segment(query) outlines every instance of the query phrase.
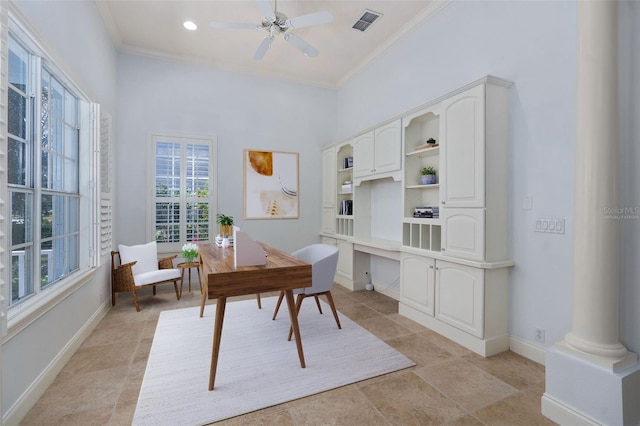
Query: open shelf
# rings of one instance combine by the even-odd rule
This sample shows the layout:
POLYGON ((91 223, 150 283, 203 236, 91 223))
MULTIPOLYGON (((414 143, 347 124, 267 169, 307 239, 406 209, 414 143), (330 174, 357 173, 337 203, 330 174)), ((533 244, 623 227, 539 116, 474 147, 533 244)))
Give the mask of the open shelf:
POLYGON ((404 188, 409 189, 416 189, 421 190, 434 189, 438 189, 439 187, 439 183, 435 183, 437 184, 417 185, 409 185, 404 188))
POLYGON ((336 217, 336 234, 353 237, 353 215, 340 215, 336 217))
MULTIPOLYGON (((440 162, 440 146, 430 147, 424 147, 425 142, 431 138, 440 143, 440 114, 438 109, 428 109, 416 113, 403 120, 405 162, 404 173, 404 211, 403 216, 407 219, 412 219, 415 207, 435 207, 440 205, 440 186, 439 182, 440 162), (436 169, 437 183, 425 185, 421 184, 421 168, 432 167, 436 169)), ((407 233, 410 229, 405 229, 404 245, 418 248, 431 247, 432 243, 431 233, 426 237, 427 228, 420 231, 420 227, 414 232, 407 233), (422 240, 416 239, 416 235, 423 235, 422 240)), ((438 243, 437 252, 440 249, 438 243)))
POLYGON ((438 219, 416 219, 410 222, 405 221, 403 224, 403 246, 419 249, 440 252, 441 250, 441 226, 438 219))
POLYGON ((435 155, 439 155, 440 150, 438 145, 437 147, 420 149, 405 153, 407 157, 409 157, 414 156, 422 158, 422 157, 426 157, 435 155))

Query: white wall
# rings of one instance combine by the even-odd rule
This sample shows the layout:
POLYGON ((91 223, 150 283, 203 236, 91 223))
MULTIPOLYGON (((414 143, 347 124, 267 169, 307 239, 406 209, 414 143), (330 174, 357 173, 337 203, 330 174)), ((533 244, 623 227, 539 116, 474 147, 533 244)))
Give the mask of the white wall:
MULTIPOLYGON (((21 411, 28 409, 55 376, 57 368, 63 365, 56 365, 70 348, 79 342, 92 320, 109 301, 109 264, 106 258, 105 263, 96 273, 93 280, 84 285, 27 327, 16 336, 2 344, 2 413, 7 422, 6 415, 20 418, 21 411)), ((94 2, 56 1, 17 1, 19 13, 29 21, 28 26, 40 39, 57 64, 93 101, 101 104, 105 112, 115 115, 117 55, 94 2)))
POLYGON ((640 352, 640 267, 639 257, 640 249, 640 178, 640 119, 640 80, 638 76, 640 69, 640 3, 632 1, 619 2, 619 22, 621 47, 619 52, 621 97, 620 108, 621 119, 619 176, 620 180, 620 198, 619 207, 628 209, 629 214, 620 219, 622 240, 621 258, 620 319, 621 339, 627 348, 637 353, 640 352))
POLYGON ((419 29, 409 34, 395 46, 345 85, 338 93, 338 139, 344 139, 350 135, 426 102, 488 74, 514 81, 510 94, 510 122, 509 137, 510 255, 516 264, 511 273, 510 334, 534 345, 534 328, 546 328, 546 347, 559 340, 570 330, 571 311, 573 183, 574 171, 576 44, 576 5, 572 2, 476 2, 462 1, 451 3, 419 29), (534 224, 537 217, 566 218, 567 227, 565 235, 533 233, 534 224), (523 198, 528 195, 533 196, 533 210, 523 210, 523 198))
POLYGON ((133 55, 120 55, 119 62, 118 106, 118 154, 116 162, 118 191, 116 217, 118 224, 117 243, 130 244, 146 241, 147 211, 139 204, 152 189, 148 187, 146 172, 148 165, 148 136, 152 131, 196 135, 216 135, 218 142, 218 212, 233 216, 236 224, 251 234, 254 238, 288 251, 319 240, 321 217, 321 147, 335 140, 335 91, 192 65, 168 62, 133 55), (300 219, 243 220, 243 148, 299 152, 300 219))

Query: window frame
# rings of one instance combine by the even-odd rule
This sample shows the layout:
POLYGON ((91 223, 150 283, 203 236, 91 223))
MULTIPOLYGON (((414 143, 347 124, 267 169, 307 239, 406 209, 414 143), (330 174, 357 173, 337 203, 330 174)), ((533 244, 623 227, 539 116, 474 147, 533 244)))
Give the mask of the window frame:
MULTIPOLYGON (((36 107, 32 109, 29 126, 34 126, 33 143, 39 147, 32 152, 32 167, 39 167, 41 159, 40 99, 38 95, 41 88, 43 69, 54 78, 76 99, 76 128, 78 141, 77 164, 73 173, 77 172, 77 192, 60 191, 42 187, 41 179, 34 175, 27 179, 40 180, 26 185, 9 185, 6 173, 2 183, 8 196, 14 191, 23 188, 33 195, 32 221, 33 246, 38 248, 38 253, 34 253, 34 264, 31 269, 37 272, 37 277, 32 277, 34 290, 29 296, 10 305, 10 288, 12 277, 11 267, 5 268, 4 277, 7 284, 4 288, 7 312, 7 325, 9 337, 14 336, 31 322, 46 312, 93 278, 100 259, 95 255, 95 234, 98 198, 96 195, 95 184, 99 166, 95 159, 96 145, 96 123, 93 115, 98 106, 92 103, 89 98, 57 64, 39 42, 21 23, 14 13, 9 9, 7 37, 11 37, 30 53, 31 61, 36 68, 29 73, 29 77, 35 80, 36 84, 31 87, 33 93, 28 93, 36 107), (42 252, 41 217, 41 203, 43 194, 50 195, 60 195, 77 199, 77 237, 77 268, 54 280, 43 285, 40 278, 40 257, 42 252)), ((7 258, 11 260, 11 230, 7 226, 7 258)), ((8 38, 5 45, 8 60, 8 38)), ((7 208, 11 208, 10 201, 7 208)))
POLYGON ((147 181, 148 185, 147 198, 147 241, 156 241, 156 201, 160 201, 156 195, 156 142, 176 143, 180 145, 180 195, 177 200, 180 210, 180 220, 179 224, 180 242, 158 242, 158 253, 180 253, 183 245, 188 242, 186 238, 186 228, 187 222, 186 205, 193 200, 186 194, 186 160, 185 156, 186 146, 190 144, 205 145, 209 147, 208 193, 209 213, 208 234, 210 239, 197 241, 204 243, 213 242, 215 237, 215 213, 217 209, 217 136, 192 135, 158 132, 153 132, 148 135, 148 174, 147 181))

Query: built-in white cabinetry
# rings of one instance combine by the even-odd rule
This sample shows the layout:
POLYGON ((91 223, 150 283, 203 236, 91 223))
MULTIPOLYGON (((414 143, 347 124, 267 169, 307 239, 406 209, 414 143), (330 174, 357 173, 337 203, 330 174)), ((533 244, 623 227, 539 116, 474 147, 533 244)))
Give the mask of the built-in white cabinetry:
POLYGON ((339 251, 338 262, 334 281, 353 291, 363 290, 368 279, 367 275, 368 269, 368 259, 360 253, 354 250, 354 245, 352 241, 346 239, 323 236, 322 243, 336 246, 339 251))
POLYGON ((353 149, 351 143, 346 143, 339 146, 333 146, 323 150, 322 164, 323 168, 323 204, 322 229, 324 234, 335 234, 349 236, 353 235, 353 155, 353 149))
POLYGON ((508 175, 507 150, 508 134, 508 97, 509 83, 495 78, 488 78, 479 84, 472 85, 442 101, 441 134, 443 142, 441 148, 440 217, 443 224, 442 235, 442 252, 448 256, 487 262, 501 262, 508 258, 508 225, 507 207, 508 175))
POLYGON ((435 297, 435 259, 427 257, 419 256, 403 253, 401 259, 401 282, 404 284, 401 286, 400 301, 421 311, 428 315, 434 316, 435 297))
POLYGON ((353 142, 354 156, 354 177, 358 178, 359 177, 368 176, 373 174, 375 169, 374 158, 374 132, 370 131, 355 138, 353 142))
POLYGON ((322 167, 323 175, 322 173, 323 205, 324 208, 335 208, 336 202, 336 173, 337 169, 336 154, 336 147, 330 147, 323 150, 322 155, 322 167))
POLYGON ((481 261, 485 259, 485 209, 445 208, 441 209, 442 236, 443 244, 442 253, 446 255, 466 259, 481 261))
POLYGON ((440 144, 441 140, 440 129, 440 105, 434 105, 430 107, 407 116, 402 119, 404 147, 404 212, 402 244, 407 247, 437 252, 441 252, 441 224, 438 217, 428 218, 414 218, 414 213, 418 207, 439 209, 440 203, 440 184, 439 180, 440 164, 440 144), (436 171, 436 183, 421 184, 421 170, 428 167, 433 167, 436 171), (425 146, 430 138, 436 142, 430 146, 425 146))
POLYGON ((353 244, 354 243, 342 240, 337 240, 337 246, 339 250, 339 258, 337 266, 337 274, 342 276, 346 280, 353 280, 353 266, 354 261, 353 248, 353 244))
MULTIPOLYGON (((374 257, 385 258, 387 270, 398 268, 400 285, 397 295, 400 313, 484 356, 495 354, 509 349, 508 320, 508 272, 513 263, 508 257, 507 192, 508 91, 511 83, 488 76, 411 111, 394 120, 359 135, 340 145, 334 145, 338 168, 332 171, 330 166, 323 170, 335 177, 336 209, 342 201, 340 187, 345 172, 353 181, 353 215, 349 217, 348 224, 340 222, 341 215, 334 216, 335 243, 341 248, 336 281, 353 290, 360 289, 366 280, 376 281, 367 271, 384 276, 372 263, 374 257), (347 172, 340 170, 342 148, 353 155, 353 168, 347 172), (437 182, 422 184, 420 171, 425 168, 435 168, 437 182), (430 212, 428 217, 416 213, 416 209, 430 212)), ((323 222, 329 222, 331 217, 328 213, 323 222)), ((322 231, 326 237, 334 234, 322 231)))
POLYGON ((322 225, 322 230, 323 234, 335 234, 336 230, 336 221, 335 210, 333 207, 327 208, 323 208, 322 225))
POLYGON ((438 261, 435 273, 435 318, 480 338, 484 338, 484 273, 482 269, 445 261, 438 261))
POLYGON ((401 154, 402 150, 401 145, 401 121, 397 120, 361 135, 355 138, 353 142, 354 162, 354 179, 361 180, 375 179, 388 176, 393 177, 397 180, 400 180, 400 176, 397 172, 401 170, 402 164, 401 154))
POLYGON ((484 207, 485 181, 485 95, 486 85, 478 85, 448 99, 442 102, 442 137, 447 146, 442 150, 441 187, 441 204, 450 207, 484 207))
POLYGON ((323 172, 322 185, 322 198, 323 202, 322 223, 322 232, 326 234, 334 234, 336 225, 335 215, 336 207, 336 147, 330 147, 323 150, 322 155, 322 168, 323 172))

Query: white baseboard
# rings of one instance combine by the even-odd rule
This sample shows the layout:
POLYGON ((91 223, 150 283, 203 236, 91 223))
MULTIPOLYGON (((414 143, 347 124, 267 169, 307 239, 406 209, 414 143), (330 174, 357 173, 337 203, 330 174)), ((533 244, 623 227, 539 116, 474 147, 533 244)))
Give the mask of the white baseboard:
POLYGON ((537 346, 525 341, 515 337, 511 336, 509 340, 509 346, 511 351, 540 364, 545 366, 545 348, 537 346))
POLYGON ((600 423, 596 422, 584 415, 565 405, 554 399, 546 394, 543 394, 541 401, 541 411, 544 416, 561 425, 584 426, 600 426, 600 423))
POLYGON ((9 425, 18 425, 44 393, 54 380, 54 379, 85 340, 107 313, 110 307, 110 298, 102 304, 84 325, 65 346, 18 399, 2 416, 2 424, 9 425))

